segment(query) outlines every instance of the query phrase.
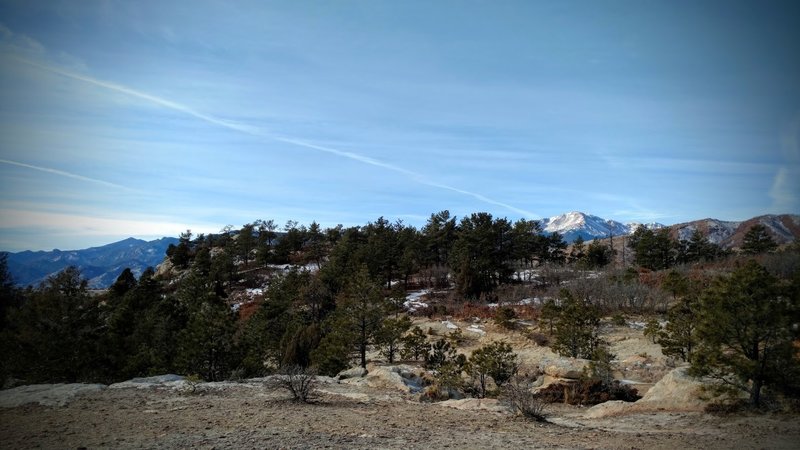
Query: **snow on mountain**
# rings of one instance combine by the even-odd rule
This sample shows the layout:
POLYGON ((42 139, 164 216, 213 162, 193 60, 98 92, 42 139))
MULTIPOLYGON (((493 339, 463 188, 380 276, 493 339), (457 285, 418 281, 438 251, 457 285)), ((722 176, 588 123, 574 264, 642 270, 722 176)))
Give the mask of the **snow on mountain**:
POLYGON ((620 222, 612 220, 607 220, 594 215, 587 214, 576 211, 540 220, 543 228, 546 233, 552 233, 557 232, 563 236, 566 242, 571 243, 580 236, 585 240, 590 240, 630 234, 640 226, 644 226, 648 228, 654 229, 663 227, 664 225, 658 223, 644 224, 634 223, 624 224, 620 222))

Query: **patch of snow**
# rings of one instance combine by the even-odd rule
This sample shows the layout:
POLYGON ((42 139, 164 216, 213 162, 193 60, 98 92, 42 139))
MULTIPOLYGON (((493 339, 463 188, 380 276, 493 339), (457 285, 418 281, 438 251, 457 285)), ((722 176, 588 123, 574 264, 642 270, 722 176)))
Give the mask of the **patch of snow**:
POLYGON ((428 290, 421 290, 419 291, 415 291, 407 294, 406 299, 403 304, 403 307, 408 311, 412 313, 417 311, 417 310, 426 308, 430 305, 420 300, 423 296, 428 294, 431 292, 428 290))
POLYGON ((631 321, 633 322, 628 322, 627 324, 629 328, 639 330, 643 330, 645 327, 645 322, 639 322, 631 321))
POLYGON ((448 320, 447 320, 440 322, 448 329, 458 329, 459 327, 450 321, 448 320))
POLYGON ((485 335, 486 333, 485 331, 480 328, 480 326, 476 325, 470 325, 466 330, 466 331, 474 333, 481 335, 485 335))
POLYGON ((263 289, 261 288, 249 288, 244 292, 246 292, 248 296, 252 297, 258 295, 263 295, 263 289))

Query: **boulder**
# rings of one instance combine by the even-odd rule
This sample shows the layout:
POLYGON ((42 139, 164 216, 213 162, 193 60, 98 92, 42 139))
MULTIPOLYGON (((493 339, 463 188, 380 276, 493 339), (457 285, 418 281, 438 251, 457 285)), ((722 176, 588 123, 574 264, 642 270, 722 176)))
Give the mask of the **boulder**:
POLYGON ((99 391, 105 389, 107 385, 99 384, 91 384, 76 383, 72 384, 56 384, 26 385, 0 391, 0 407, 7 408, 11 408, 26 404, 33 403, 39 404, 45 406, 65 406, 76 396, 99 391))
POLYGON ((699 379, 689 376, 686 372, 687 368, 683 367, 672 370, 659 381, 636 403, 642 406, 649 406, 673 410, 702 411, 709 402, 699 398, 700 391, 704 383, 699 379))
POLYGON ((584 369, 588 366, 589 362, 588 360, 572 358, 563 358, 551 362, 550 364, 546 365, 544 371, 545 375, 555 378, 568 379, 579 379, 583 374, 584 369))
POLYGON ((423 382, 417 375, 412 367, 404 365, 396 366, 376 366, 369 371, 365 378, 366 383, 369 387, 395 389, 406 393, 412 393, 419 392, 422 388, 423 382))
POLYGON ((700 398, 701 389, 704 384, 702 380, 689 376, 686 372, 687 367, 673 369, 652 387, 647 392, 641 399, 633 403, 617 401, 608 402, 594 406, 583 415, 587 418, 597 418, 618 415, 632 412, 663 411, 703 411, 710 400, 704 400, 700 398))
POLYGON ((351 368, 343 371, 336 375, 336 379, 343 380, 353 378, 363 378, 368 373, 366 368, 359 367, 354 367, 356 368, 351 368))
POLYGON ((112 389, 134 388, 141 389, 146 389, 154 387, 182 388, 187 382, 184 376, 172 374, 166 374, 157 376, 137 378, 113 384, 108 387, 112 389))

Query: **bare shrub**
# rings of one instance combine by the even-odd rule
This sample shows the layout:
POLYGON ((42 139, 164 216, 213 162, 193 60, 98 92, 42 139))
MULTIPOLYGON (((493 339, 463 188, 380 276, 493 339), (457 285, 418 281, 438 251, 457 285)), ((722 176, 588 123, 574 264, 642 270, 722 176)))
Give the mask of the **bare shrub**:
POLYGON ((536 345, 540 347, 549 346, 550 342, 550 338, 546 334, 539 332, 531 330, 525 330, 523 333, 527 338, 533 341, 536 345))
POLYGON ((526 418, 541 422, 546 421, 546 416, 547 402, 535 394, 532 390, 534 386, 534 382, 531 378, 523 377, 514 377, 505 385, 503 398, 512 410, 526 418))
POLYGON ((300 366, 294 365, 281 369, 276 376, 272 378, 268 386, 273 389, 284 389, 290 392, 293 396, 292 400, 297 402, 308 403, 312 402, 317 396, 316 388, 317 384, 316 371, 310 368, 304 368, 300 366))

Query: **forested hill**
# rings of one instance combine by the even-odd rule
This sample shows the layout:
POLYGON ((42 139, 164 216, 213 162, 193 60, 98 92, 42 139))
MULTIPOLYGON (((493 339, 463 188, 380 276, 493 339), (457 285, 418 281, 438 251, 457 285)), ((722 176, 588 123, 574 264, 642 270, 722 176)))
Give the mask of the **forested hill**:
POLYGON ((76 266, 89 281, 89 288, 105 288, 111 285, 125 268, 129 268, 137 277, 148 267, 154 267, 162 262, 169 244, 178 244, 178 238, 165 237, 160 239, 149 241, 131 238, 102 246, 79 250, 26 251, 15 253, 8 253, 8 269, 15 283, 20 286, 38 285, 49 276, 57 273, 69 266, 76 266))

